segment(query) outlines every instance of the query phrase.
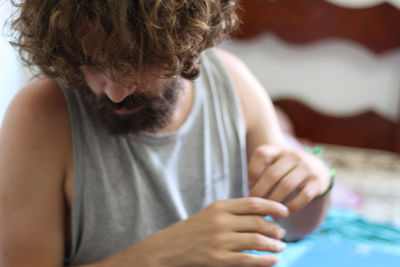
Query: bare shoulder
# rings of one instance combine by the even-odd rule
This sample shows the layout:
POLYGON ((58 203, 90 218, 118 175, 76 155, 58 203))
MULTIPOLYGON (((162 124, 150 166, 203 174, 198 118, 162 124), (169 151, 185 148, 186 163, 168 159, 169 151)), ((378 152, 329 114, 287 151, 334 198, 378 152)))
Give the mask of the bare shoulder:
POLYGON ((248 154, 251 154, 258 145, 269 143, 282 143, 282 136, 272 102, 266 90, 249 69, 238 57, 222 49, 217 49, 217 52, 231 76, 239 96, 241 103, 247 130, 247 140, 248 154))
MULTIPOLYGON (((35 78, 18 91, 7 110, 3 125, 1 130, 7 130, 7 128, 14 126, 21 122, 27 127, 34 121, 36 125, 43 122, 45 123, 39 126, 44 126, 54 121, 48 119, 67 119, 68 114, 65 100, 61 91, 56 81, 52 79, 43 77, 39 78, 35 78)), ((57 121, 60 125, 66 121, 57 121)))
MULTIPOLYGON (((15 97, 10 105, 9 109, 12 113, 19 112, 23 113, 26 112, 30 113, 34 111, 34 115, 44 115, 46 114, 36 114, 36 112, 43 112, 52 111, 57 113, 65 111, 66 105, 63 95, 60 89, 58 84, 55 80, 41 76, 33 79, 23 87, 19 91, 15 97)), ((51 114, 46 115, 51 116, 51 114)))
POLYGON ((52 79, 41 77, 43 78, 35 78, 30 82, 20 89, 10 104, 6 113, 4 119, 0 132, 0 145, 4 148, 9 148, 14 151, 19 149, 24 150, 29 150, 36 153, 45 152, 43 151, 57 145, 57 149, 52 156, 54 160, 58 160, 57 153, 61 156, 68 149, 69 135, 69 119, 67 107, 64 97, 56 81, 52 79))
POLYGON ((0 266, 61 266, 63 254, 64 217, 65 201, 63 189, 67 162, 70 155, 69 140, 70 133, 67 107, 62 93, 55 81, 47 78, 38 78, 33 80, 17 93, 7 110, 0 132, 0 217, 8 220, 0 220, 0 256, 0 266), (41 258, 40 254, 46 255, 41 258))
POLYGON ((37 153, 56 145, 57 149, 54 154, 62 154, 68 148, 69 136, 69 117, 66 102, 57 82, 52 79, 44 78, 36 78, 22 88, 18 92, 10 104, 7 111, 0 131, 0 139, 2 148, 6 148, 10 145, 15 152, 15 149, 30 150, 34 149, 37 153))

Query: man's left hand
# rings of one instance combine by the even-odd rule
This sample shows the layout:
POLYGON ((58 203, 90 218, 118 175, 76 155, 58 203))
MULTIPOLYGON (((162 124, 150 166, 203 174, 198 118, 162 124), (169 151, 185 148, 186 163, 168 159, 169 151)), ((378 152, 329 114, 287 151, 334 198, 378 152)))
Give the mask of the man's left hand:
POLYGON ((279 202, 289 201, 285 204, 291 212, 295 212, 305 206, 316 197, 324 193, 329 186, 330 180, 330 173, 327 167, 319 158, 304 151, 294 148, 275 146, 277 145, 262 145, 255 150, 251 157, 248 165, 250 196, 258 197, 262 197, 279 202))

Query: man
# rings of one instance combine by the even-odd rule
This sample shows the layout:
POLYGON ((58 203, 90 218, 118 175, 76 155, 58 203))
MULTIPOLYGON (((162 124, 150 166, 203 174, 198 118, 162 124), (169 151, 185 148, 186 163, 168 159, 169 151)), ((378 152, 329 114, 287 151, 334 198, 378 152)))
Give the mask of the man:
POLYGON ((2 126, 0 140, 0 266, 22 266, 271 266, 278 260, 275 256, 243 253, 243 249, 279 252, 284 249, 283 237, 300 238, 315 229, 325 216, 330 199, 325 196, 330 184, 329 171, 318 158, 288 146, 281 132, 270 100, 262 87, 238 59, 226 52, 214 48, 236 25, 235 0, 167 0, 73 1, 27 0, 19 3, 20 14, 12 24, 19 37, 15 43, 26 63, 40 67, 42 74, 21 89, 9 107, 2 126), (277 222, 263 219, 268 215, 274 218, 277 222))

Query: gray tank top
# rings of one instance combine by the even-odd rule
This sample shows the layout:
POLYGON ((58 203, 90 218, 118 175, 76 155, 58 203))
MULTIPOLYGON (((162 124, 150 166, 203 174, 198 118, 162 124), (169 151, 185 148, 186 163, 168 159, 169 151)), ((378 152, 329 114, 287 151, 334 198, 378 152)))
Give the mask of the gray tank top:
POLYGON ((247 195, 247 169, 245 137, 245 130, 238 96, 230 78, 214 49, 203 52, 200 76, 195 81, 195 95, 191 110, 184 124, 176 132, 165 134, 153 134, 145 133, 122 136, 110 136, 106 129, 97 124, 76 90, 62 89, 67 100, 72 130, 74 175, 72 209, 72 238, 70 252, 65 259, 65 266, 93 263, 108 257, 160 230, 180 220, 186 219, 216 200, 240 197, 247 195))

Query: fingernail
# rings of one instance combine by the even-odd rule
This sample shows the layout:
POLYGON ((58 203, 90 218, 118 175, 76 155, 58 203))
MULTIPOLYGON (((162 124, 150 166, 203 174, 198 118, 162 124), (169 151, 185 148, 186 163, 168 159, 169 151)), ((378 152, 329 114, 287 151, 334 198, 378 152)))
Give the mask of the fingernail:
POLYGON ((281 211, 285 213, 288 213, 289 211, 289 210, 285 205, 281 204, 280 207, 281 211))
POLYGON ((285 249, 287 245, 285 245, 287 244, 281 241, 277 241, 277 246, 279 250, 281 250, 285 249))
POLYGON ((286 230, 282 228, 281 228, 278 230, 278 234, 281 238, 285 236, 286 234, 286 230))

